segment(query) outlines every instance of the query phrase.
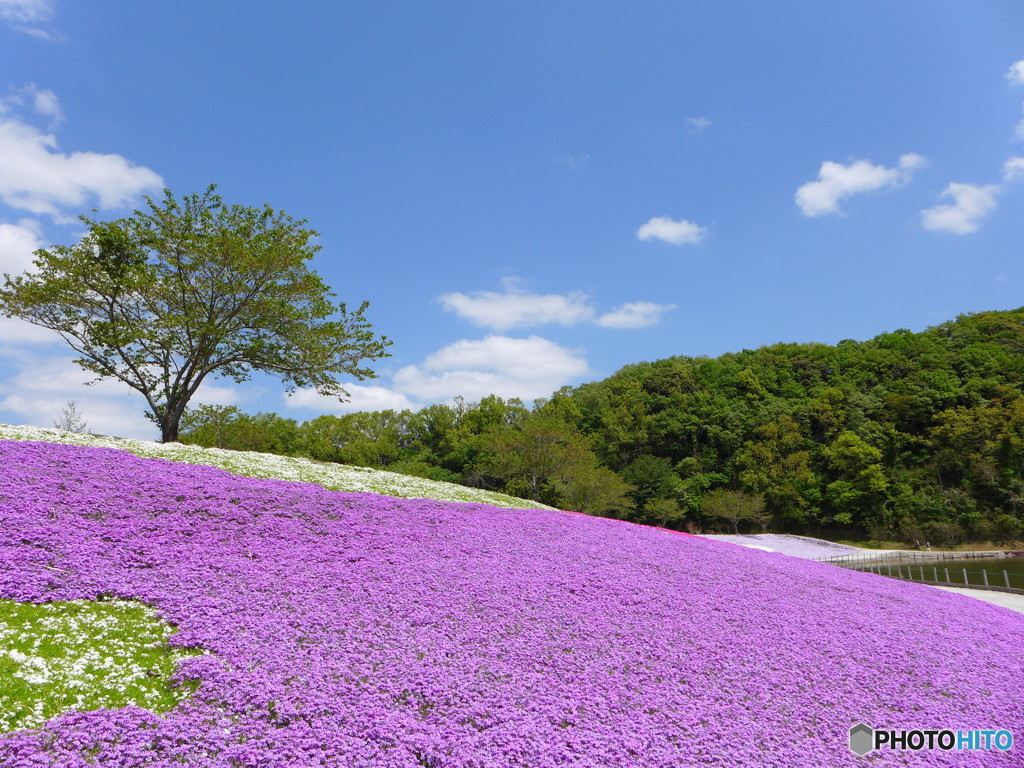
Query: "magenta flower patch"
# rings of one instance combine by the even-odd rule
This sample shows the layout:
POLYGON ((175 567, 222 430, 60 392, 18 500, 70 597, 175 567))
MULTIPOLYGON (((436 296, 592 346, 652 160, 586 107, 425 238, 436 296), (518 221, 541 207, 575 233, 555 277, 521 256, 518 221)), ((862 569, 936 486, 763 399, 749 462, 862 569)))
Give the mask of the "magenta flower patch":
POLYGON ((0 766, 146 766, 335 766, 460 768, 661 766, 1018 766, 1024 763, 1024 617, 956 594, 693 537, 581 515, 333 492, 314 485, 235 477, 223 470, 137 457, 117 450, 0 440, 0 597, 36 602, 114 596, 145 601, 180 628, 171 641, 210 652, 183 662, 179 676, 199 681, 195 695, 165 715, 137 708, 67 713, 39 729, 0 736, 0 766), (1021 743, 1009 751, 944 752, 939 749, 858 757, 847 748, 849 728, 860 721, 878 729, 1009 729, 1021 743))

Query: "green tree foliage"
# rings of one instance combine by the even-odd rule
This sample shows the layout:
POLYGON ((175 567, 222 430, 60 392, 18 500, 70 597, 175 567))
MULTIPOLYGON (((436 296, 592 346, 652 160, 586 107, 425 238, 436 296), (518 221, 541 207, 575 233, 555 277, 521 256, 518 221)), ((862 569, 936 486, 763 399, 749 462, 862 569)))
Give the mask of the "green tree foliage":
POLYGON ((1024 309, 966 315, 921 333, 899 330, 865 342, 847 340, 836 344, 782 344, 709 358, 678 357, 627 366, 606 380, 582 385, 571 393, 579 408, 581 429, 603 462, 634 484, 635 519, 648 521, 646 506, 673 497, 690 521, 714 525, 704 501, 718 490, 736 490, 762 497, 773 528, 799 533, 866 535, 871 531, 934 542, 968 538, 1005 540, 1020 529, 1002 517, 1024 526, 1024 309), (652 493, 651 487, 663 483, 668 466, 680 481, 673 494, 652 493))
MULTIPOLYGON (((583 460, 570 466, 551 482, 556 504, 561 508, 593 515, 612 517, 629 517, 634 505, 630 498, 631 486, 610 469, 598 465, 596 457, 591 453, 583 456, 583 460)), ((674 521, 681 518, 674 509, 672 514, 665 517, 674 521)))
POLYGON ((675 528, 690 526, 728 530, 758 530, 765 525, 780 531, 829 536, 900 537, 912 544, 950 545, 971 539, 1010 544, 1024 536, 1024 308, 963 316, 920 333, 898 330, 865 342, 843 341, 838 344, 781 344, 715 357, 678 357, 627 366, 607 379, 557 391, 529 411, 519 402, 490 397, 474 403, 429 406, 416 413, 323 417, 299 426, 295 450, 331 461, 351 461, 421 474, 435 472, 467 484, 481 485, 573 509, 675 528))
POLYGON ((180 442, 224 449, 292 455, 296 453, 299 440, 298 427, 294 420, 283 418, 271 413, 245 414, 233 406, 218 406, 202 405, 195 409, 186 410, 181 422, 183 430, 180 442))
POLYGON ((757 532, 763 531, 769 521, 769 517, 765 512, 764 500, 760 496, 752 495, 739 491, 724 489, 717 489, 704 496, 703 506, 705 514, 710 518, 723 521, 733 528, 733 533, 739 534, 741 525, 753 528, 757 532))
POLYGON ((567 419, 576 420, 580 414, 565 393, 558 393, 550 400, 536 402, 533 412, 522 414, 510 423, 496 424, 483 434, 479 443, 481 450, 476 466, 483 475, 496 478, 504 483, 503 491, 575 511, 619 517, 629 515, 633 506, 631 498, 633 487, 608 468, 601 466, 597 457, 591 449, 591 440, 585 437, 567 419))
POLYGON ((538 412, 515 426, 503 425, 491 429, 482 440, 482 454, 479 460, 480 471, 504 481, 509 492, 537 501, 553 499, 552 484, 568 477, 579 467, 588 463, 589 446, 585 438, 556 417, 538 412))
POLYGON ((178 202, 168 189, 161 203, 146 197, 149 210, 118 221, 102 222, 82 216, 88 232, 79 243, 36 251, 36 271, 13 277, 7 274, 0 295, 0 313, 56 331, 79 356, 75 362, 99 378, 116 378, 146 397, 149 418, 160 427, 163 441, 177 441, 181 415, 202 382, 212 373, 242 382, 259 370, 282 378, 289 391, 308 386, 325 395, 343 397, 346 393, 335 377, 342 374, 361 379, 375 375, 363 362, 386 356, 387 339, 375 337, 365 316, 366 302, 354 312, 332 303, 330 290, 306 264, 320 248, 310 242, 318 233, 279 211, 224 204, 212 185, 202 196, 190 195, 178 202))
POLYGON ((813 444, 802 432, 799 424, 790 415, 782 415, 777 419, 757 428, 754 433, 754 438, 746 443, 735 457, 742 485, 763 497, 769 514, 780 523, 806 526, 818 496, 815 490, 820 482, 812 467, 811 448, 813 444))
POLYGON ((827 485, 825 496, 825 504, 832 512, 831 522, 843 525, 858 524, 863 528, 879 522, 871 517, 878 514, 879 502, 888 486, 888 481, 881 463, 882 452, 866 442, 854 432, 848 430, 841 432, 834 441, 822 448, 822 454, 831 473, 836 479, 827 485))

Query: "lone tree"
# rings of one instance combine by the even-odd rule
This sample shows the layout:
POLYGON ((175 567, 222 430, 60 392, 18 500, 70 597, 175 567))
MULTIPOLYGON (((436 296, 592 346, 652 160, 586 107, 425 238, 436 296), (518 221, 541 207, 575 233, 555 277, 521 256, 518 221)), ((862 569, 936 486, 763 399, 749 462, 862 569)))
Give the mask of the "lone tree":
POLYGON ((716 489, 705 496, 703 502, 703 510, 708 516, 725 521, 732 525, 735 534, 739 535, 739 524, 745 522, 750 523, 763 530, 770 518, 764 510, 765 505, 763 497, 725 489, 716 489))
POLYGON ((0 312, 57 332, 80 357, 75 362, 101 379, 115 377, 143 395, 149 406, 147 417, 158 425, 164 442, 176 441, 182 413, 204 379, 212 373, 243 383, 257 370, 281 377, 288 392, 310 386, 323 395, 343 397, 348 394, 334 376, 344 374, 361 380, 376 375, 363 362, 386 356, 387 337, 376 337, 364 315, 366 301, 354 312, 329 300, 335 295, 305 263, 321 248, 309 242, 317 233, 278 210, 225 205, 212 184, 203 195, 189 195, 179 203, 168 189, 159 203, 147 197, 149 211, 135 211, 132 217, 106 222, 80 217, 89 230, 79 243, 36 251, 36 270, 15 277, 5 274, 0 294, 0 312))
POLYGON ((69 400, 60 417, 53 422, 55 428, 61 430, 76 433, 86 433, 88 430, 88 425, 85 421, 74 400, 69 400))

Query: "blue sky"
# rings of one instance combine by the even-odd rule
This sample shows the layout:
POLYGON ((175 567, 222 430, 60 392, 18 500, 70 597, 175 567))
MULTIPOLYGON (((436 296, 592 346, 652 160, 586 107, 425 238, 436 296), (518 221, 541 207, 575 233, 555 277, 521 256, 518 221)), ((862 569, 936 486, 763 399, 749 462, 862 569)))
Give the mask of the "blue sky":
MULTIPOLYGON (((79 238, 78 215, 97 207, 102 218, 122 217, 165 186, 182 196, 216 183, 227 202, 279 208, 321 232, 315 268, 343 301, 371 301, 368 318, 395 342, 375 381, 355 382, 347 405, 301 391, 288 400, 276 379, 209 382, 198 400, 305 419, 346 410, 409 407, 490 393, 532 400, 563 386, 606 377, 626 364, 678 355, 713 355, 780 342, 862 340, 895 328, 923 329, 963 313, 1024 306, 1024 5, 1015 1, 707 2, 296 2, 71 3, 64 0, 0 0, 0 273, 29 269, 34 248, 79 238)), ((55 334, 0 317, 0 422, 48 426, 72 398, 96 433, 154 438, 140 399, 115 381, 84 388, 87 379, 55 334)))

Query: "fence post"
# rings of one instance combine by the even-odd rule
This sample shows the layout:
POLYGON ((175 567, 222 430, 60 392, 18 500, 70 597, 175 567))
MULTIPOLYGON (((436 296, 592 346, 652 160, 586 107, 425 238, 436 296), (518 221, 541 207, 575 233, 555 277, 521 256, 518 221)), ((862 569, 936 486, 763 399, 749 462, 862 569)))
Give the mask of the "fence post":
POLYGON ((1002 574, 1003 572, 1004 582, 1007 589, 1011 588, 1010 587, 1010 584, 1007 571, 1003 569, 1002 574))
POLYGON ((922 582, 926 580, 925 577, 924 572, 924 568, 923 564, 920 568, 921 580, 922 582))
POLYGON ((968 584, 968 580, 966 568, 965 567, 962 571, 964 579, 964 584, 966 585, 968 584))
POLYGON ((938 582, 937 567, 933 567, 933 574, 934 580, 936 583, 938 582))
POLYGON ((983 568, 982 573, 984 586, 988 587, 989 585, 987 574, 987 570, 983 568))
POLYGON ((947 584, 951 583, 950 580, 950 576, 948 568, 944 568, 946 581, 947 581, 947 584))

